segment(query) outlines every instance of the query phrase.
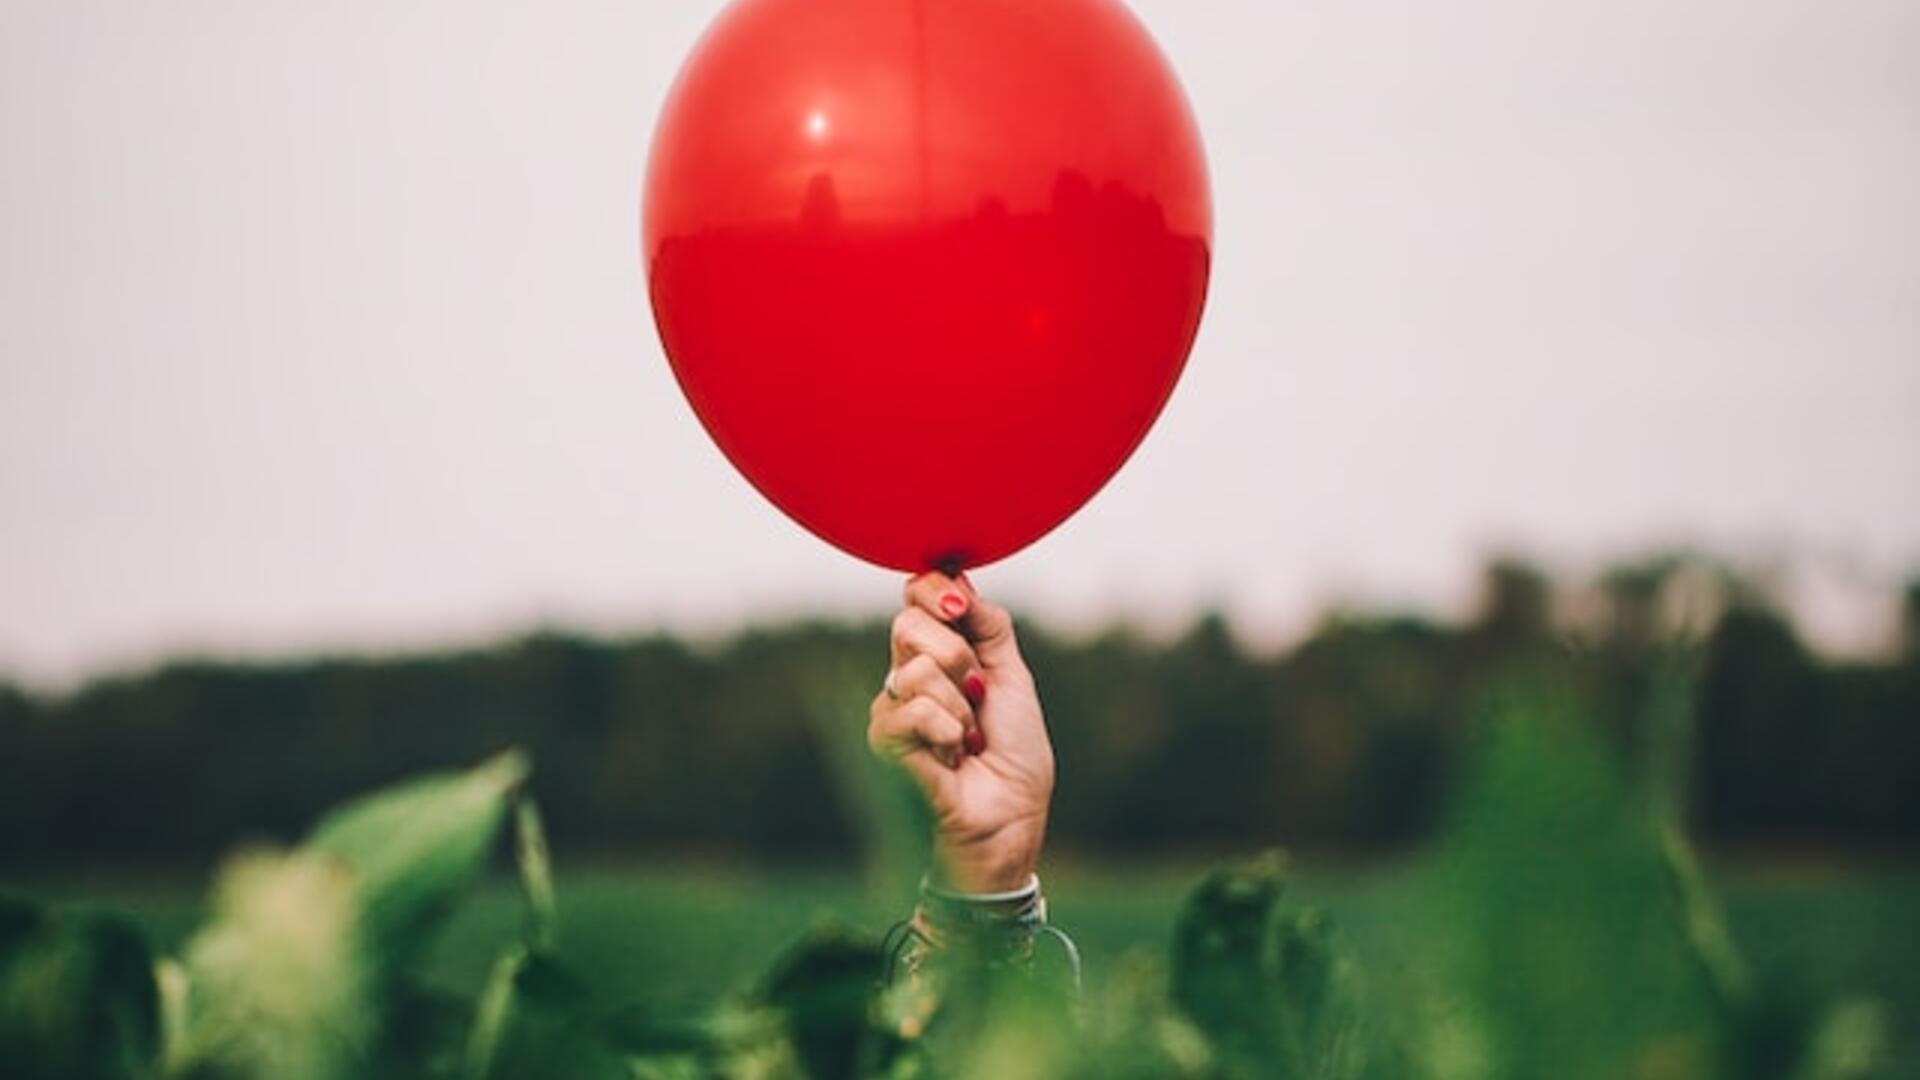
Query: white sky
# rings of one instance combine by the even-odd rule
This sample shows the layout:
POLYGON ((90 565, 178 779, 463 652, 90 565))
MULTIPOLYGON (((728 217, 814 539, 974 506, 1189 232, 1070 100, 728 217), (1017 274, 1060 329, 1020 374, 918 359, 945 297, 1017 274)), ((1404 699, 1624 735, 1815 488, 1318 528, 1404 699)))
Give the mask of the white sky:
MULTIPOLYGON (((479 637, 551 619, 605 629, 664 625, 705 630, 807 610, 881 612, 896 583, 817 542, 763 504, 708 443, 672 383, 651 327, 637 257, 637 190, 652 120, 678 62, 715 2, 561 3, 0 0, 0 674, 55 681, 181 649, 373 648, 479 637)), ((982 579, 1027 611, 1076 625, 1118 614, 1165 624, 1222 603, 1259 637, 1283 636, 1330 598, 1459 609, 1489 548, 1523 544, 1570 566, 1667 540, 1701 540, 1741 553, 1815 552, 1833 572, 1808 596, 1821 632, 1843 644, 1879 629, 1886 613, 1859 600, 1920 565, 1920 10, 1911 0, 1611 0, 1605 3, 1143 0, 1135 5, 1185 77, 1210 148, 1218 223, 1214 294, 1188 374, 1157 430, 1117 482, 1067 527, 982 579)), ((965 477, 929 477, 929 498, 965 477)))

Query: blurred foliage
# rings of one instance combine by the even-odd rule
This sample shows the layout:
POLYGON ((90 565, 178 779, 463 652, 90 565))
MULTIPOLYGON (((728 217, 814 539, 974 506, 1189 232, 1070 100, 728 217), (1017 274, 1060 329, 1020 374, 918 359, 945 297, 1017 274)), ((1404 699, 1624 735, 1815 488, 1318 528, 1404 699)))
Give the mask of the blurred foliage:
POLYGON ((49 1077, 80 1080, 140 1075, 159 1054, 160 998, 146 941, 129 923, 109 915, 47 911, 35 905, 0 897, 0 1063, 8 1076, 49 1077))
MULTIPOLYGON (((654 1002, 607 1001, 554 951, 556 895, 542 831, 519 755, 391 787, 327 815, 297 847, 243 851, 221 870, 209 920, 175 957, 156 957, 131 925, 107 915, 0 900, 0 1062, 9 1078, 207 1078, 309 1080, 362 1077, 710 1080, 1195 1078, 1199 1080, 1418 1078, 1864 1078, 1902 1075, 1884 1004, 1866 997, 1820 998, 1797 982, 1757 984, 1697 872, 1658 783, 1683 781, 1685 772, 1638 770, 1607 743, 1602 701, 1542 659, 1488 678, 1473 701, 1461 774, 1437 835, 1393 894, 1404 943, 1387 963, 1362 961, 1326 911, 1290 901, 1285 856, 1275 853, 1215 869, 1188 894, 1163 957, 1135 955, 1084 1002, 1043 963, 1007 969, 954 950, 936 955, 924 979, 883 987, 878 939, 868 931, 821 926, 772 962, 765 975, 712 1008, 674 1012, 654 1002), (421 980, 419 958, 499 848, 512 847, 528 913, 521 933, 492 942, 491 973, 471 998, 421 980)), ((1687 726, 1692 666, 1682 652, 1652 666, 1628 727, 1687 726)))
MULTIPOLYGON (((1403 850, 1432 838, 1469 741, 1472 694, 1491 674, 1516 663, 1544 663, 1596 704, 1582 714, 1633 773, 1682 770, 1690 781, 1674 811, 1706 845, 1911 851, 1920 832, 1920 582, 1889 606, 1905 605, 1907 637, 1879 662, 1828 663, 1808 650, 1762 588, 1706 558, 1666 555, 1618 567, 1587 587, 1561 586, 1520 560, 1492 564, 1479 614, 1465 624, 1335 613, 1287 654, 1254 655, 1214 616, 1163 642, 1122 630, 1071 640, 1026 626, 1022 640, 1039 677, 1064 774, 1052 824, 1055 849, 1104 856, 1224 853, 1284 845, 1298 849, 1403 850), (1701 645, 1688 711, 1699 721, 1674 735, 1633 705, 1645 692, 1661 647, 1678 639, 1701 645)), ((322 809, 351 793, 523 746, 542 767, 531 784, 563 855, 737 856, 815 864, 885 845, 888 866, 920 862, 925 831, 882 806, 912 802, 872 773, 857 735, 886 658, 883 626, 800 624, 699 644, 664 636, 612 642, 545 633, 491 649, 440 655, 259 664, 187 662, 46 697, 0 687, 0 868, 208 865, 236 837, 288 842, 322 809)), ((881 872, 875 886, 896 889, 899 875, 881 872)))

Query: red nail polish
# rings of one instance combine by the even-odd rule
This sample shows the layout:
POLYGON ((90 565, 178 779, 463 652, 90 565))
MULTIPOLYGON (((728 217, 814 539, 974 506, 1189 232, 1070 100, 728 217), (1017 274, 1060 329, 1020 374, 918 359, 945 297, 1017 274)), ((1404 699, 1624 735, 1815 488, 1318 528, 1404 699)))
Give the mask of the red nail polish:
POLYGON ((965 613, 967 605, 965 599, 956 593, 947 593, 940 598, 939 605, 948 618, 957 618, 965 613))
POLYGON ((969 755, 977 756, 985 752, 986 746, 985 736, 982 730, 976 727, 967 730, 963 738, 963 747, 969 755))
POLYGON ((963 692, 970 703, 977 706, 983 701, 987 691, 986 685, 980 675, 976 673, 969 673, 963 683, 963 692))

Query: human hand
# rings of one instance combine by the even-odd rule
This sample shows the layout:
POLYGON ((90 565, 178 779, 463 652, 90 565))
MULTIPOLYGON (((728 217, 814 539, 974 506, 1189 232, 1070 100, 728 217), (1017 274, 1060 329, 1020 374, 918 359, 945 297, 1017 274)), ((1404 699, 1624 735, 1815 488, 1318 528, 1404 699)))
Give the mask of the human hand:
POLYGON ((904 588, 905 606, 891 624, 891 671, 870 709, 869 744, 875 753, 898 761, 917 783, 933 810, 935 873, 943 886, 968 893, 1011 891, 1025 886, 1035 869, 1044 837, 1055 776, 1054 758, 1033 678, 1019 652, 1012 619, 1006 610, 981 598, 966 577, 930 572, 911 579, 904 588))

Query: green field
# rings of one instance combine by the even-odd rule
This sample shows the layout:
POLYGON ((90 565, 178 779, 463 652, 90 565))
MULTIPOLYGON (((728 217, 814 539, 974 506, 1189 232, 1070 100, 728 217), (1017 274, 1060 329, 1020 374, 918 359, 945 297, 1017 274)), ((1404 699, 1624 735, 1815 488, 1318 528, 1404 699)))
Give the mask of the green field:
MULTIPOLYGON (((1391 862, 1255 859, 1213 876, 1199 866, 1080 864, 1056 855, 1044 867, 1055 921, 1079 939, 1088 967, 1087 1026, 996 1027, 1041 1076, 1105 1076, 1120 1063, 1152 1058, 1147 1075, 1228 1075, 1274 1067, 1340 1077, 1488 1077, 1920 1077, 1920 863, 1847 864, 1836 858, 1699 866, 1672 818, 1673 800, 1625 781, 1588 728, 1517 694, 1498 699, 1440 833, 1419 853, 1391 862), (1235 1062, 1224 1072, 1195 1072, 1178 1062, 1235 1062)), ((877 937, 912 904, 911 879, 928 857, 900 785, 861 785, 874 824, 869 872, 777 870, 753 862, 636 866, 562 859, 553 890, 537 812, 519 797, 526 761, 507 754, 463 773, 435 775, 366 796, 326 815, 297 850, 253 853, 223 874, 218 929, 176 967, 175 1061, 210 1054, 249 1075, 282 1076, 292 1067, 361 1069, 354 1047, 373 1046, 407 1076, 463 1053, 505 1077, 561 1051, 620 1070, 690 1052, 754 1071, 765 1055, 814 1054, 816 1076, 860 1075, 849 1058, 874 1032, 873 955, 827 938, 785 963, 782 952, 825 923, 877 937), (512 833, 520 879, 485 874, 505 830, 512 833), (714 1009, 772 972, 779 976, 745 1007, 714 1009), (510 1007, 520 1042, 498 1042, 510 1007), (384 993, 421 983, 448 993, 384 993)), ((134 972, 118 986, 130 1011, 155 992, 148 953, 109 920, 57 919, 16 903, 10 978, 21 1000, 67 1001, 75 1018, 102 997, 101 973, 134 972)), ((0 890, 129 912, 159 951, 178 955, 209 909, 202 885, 44 878, 0 883, 0 890)), ((98 1040, 18 1010, 14 1030, 61 1080, 58 1056, 98 1040)))
MULTIPOLYGON (((622 868, 574 872, 560 877, 559 950, 576 970, 610 999, 694 1007, 748 986, 780 949, 820 922, 835 921, 878 933, 900 912, 872 898, 858 879, 847 874, 622 868)), ((1920 867, 1850 871, 1721 869, 1714 877, 1735 938, 1761 982, 1789 980, 1810 997, 1867 994, 1885 1001, 1894 1033, 1920 1031, 1920 867)), ((1070 929, 1084 948, 1093 992, 1125 953, 1136 948, 1163 954, 1176 907, 1198 870, 1055 868, 1047 880, 1055 921, 1070 929)), ((1421 920, 1402 869, 1331 870, 1308 865, 1295 874, 1294 899, 1327 910, 1369 967, 1389 978, 1421 920)), ((468 990, 478 986, 501 945, 516 933, 523 917, 520 896, 505 881, 489 886, 460 909, 436 948, 429 970, 434 979, 468 990)), ((163 950, 178 945, 200 919, 203 902, 200 886, 64 881, 30 883, 24 891, 46 897, 112 905, 135 915, 163 950)))

